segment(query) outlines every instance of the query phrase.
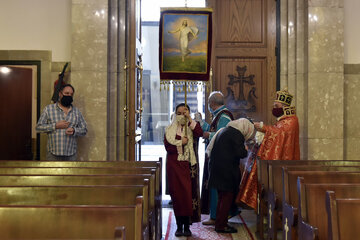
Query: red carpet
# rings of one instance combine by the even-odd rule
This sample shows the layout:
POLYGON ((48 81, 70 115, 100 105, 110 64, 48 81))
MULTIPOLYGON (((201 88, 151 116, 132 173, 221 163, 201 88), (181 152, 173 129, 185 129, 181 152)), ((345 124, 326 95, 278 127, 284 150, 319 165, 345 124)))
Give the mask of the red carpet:
MULTIPOLYGON (((193 223, 190 227, 192 232, 192 236, 187 238, 185 237, 175 237, 176 225, 176 221, 174 215, 172 211, 170 211, 169 214, 167 229, 165 237, 165 240, 185 240, 183 239, 192 240, 237 240, 254 240, 253 236, 247 227, 240 215, 241 223, 231 223, 229 224, 238 229, 238 233, 232 234, 220 234, 216 233, 213 226, 205 226, 201 224, 201 222, 197 223, 193 223)), ((208 219, 208 215, 202 215, 202 220, 208 219)))

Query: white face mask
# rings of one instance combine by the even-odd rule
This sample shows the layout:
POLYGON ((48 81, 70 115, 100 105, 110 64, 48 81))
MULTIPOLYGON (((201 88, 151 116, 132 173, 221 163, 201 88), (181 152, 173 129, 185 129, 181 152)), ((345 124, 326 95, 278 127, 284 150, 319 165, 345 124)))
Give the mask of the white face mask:
POLYGON ((176 119, 179 124, 181 125, 185 125, 186 123, 186 119, 184 115, 176 115, 176 119))

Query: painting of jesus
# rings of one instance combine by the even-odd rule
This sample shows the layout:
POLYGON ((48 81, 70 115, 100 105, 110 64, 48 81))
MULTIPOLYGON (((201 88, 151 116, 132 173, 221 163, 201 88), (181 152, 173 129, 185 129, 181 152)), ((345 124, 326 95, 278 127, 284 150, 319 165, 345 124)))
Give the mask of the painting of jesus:
POLYGON ((159 50, 160 60, 160 69, 161 79, 178 79, 201 80, 203 76, 208 74, 210 62, 211 43, 211 39, 209 27, 211 27, 211 18, 208 12, 196 11, 173 11, 175 10, 162 13, 160 24, 160 46, 159 50))

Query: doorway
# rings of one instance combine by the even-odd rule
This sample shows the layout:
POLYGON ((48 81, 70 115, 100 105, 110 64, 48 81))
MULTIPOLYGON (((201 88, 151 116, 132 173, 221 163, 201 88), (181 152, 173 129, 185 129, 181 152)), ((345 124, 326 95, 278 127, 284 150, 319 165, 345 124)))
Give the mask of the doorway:
POLYGON ((39 159, 39 150, 40 140, 38 135, 35 130, 36 122, 39 115, 39 104, 40 104, 38 91, 40 79, 40 62, 32 61, 0 61, 0 111, 1 121, 0 130, 2 133, 0 136, 0 142, 1 146, 0 155, 0 160, 32 160, 39 159))
MULTIPOLYGON (((160 7, 184 7, 185 1, 181 0, 170 1, 152 0, 142 1, 141 20, 141 42, 143 66, 143 113, 142 124, 141 157, 142 161, 158 160, 160 156, 163 160, 162 175, 163 188, 162 190, 162 200, 170 200, 170 196, 166 194, 166 190, 165 186, 166 180, 165 174, 166 166, 166 151, 163 144, 165 129, 170 123, 170 119, 175 110, 177 104, 184 102, 184 92, 180 92, 172 86, 166 87, 160 85, 160 78, 158 60, 159 59, 157 47, 159 43, 159 31, 160 7)), ((190 108, 193 117, 195 112, 200 112, 205 118, 205 88, 198 88, 187 93, 187 103, 190 108)), ((205 150, 205 146, 201 138, 199 144, 199 149, 200 187, 201 185, 204 159, 205 150)), ((189 1, 188 7, 205 7, 205 0, 189 1)))

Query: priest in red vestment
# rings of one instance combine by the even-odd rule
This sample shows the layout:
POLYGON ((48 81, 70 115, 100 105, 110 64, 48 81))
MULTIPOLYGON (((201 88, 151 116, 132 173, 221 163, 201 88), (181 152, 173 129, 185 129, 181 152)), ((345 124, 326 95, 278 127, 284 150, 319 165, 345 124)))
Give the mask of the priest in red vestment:
POLYGON ((295 107, 291 107, 291 103, 293 96, 285 89, 281 91, 277 91, 277 94, 272 111, 273 115, 277 117, 277 121, 275 125, 271 126, 263 124, 259 122, 254 123, 255 128, 259 131, 263 132, 265 135, 258 152, 258 156, 263 160, 300 160, 299 137, 299 125, 297 116, 295 114, 295 107))
MULTIPOLYGON (((177 231, 175 232, 175 236, 191 236, 191 232, 189 228, 190 223, 190 219, 194 213, 200 213, 200 211, 194 211, 192 210, 200 205, 198 204, 194 204, 192 195, 193 193, 192 189, 191 170, 198 164, 194 147, 194 138, 198 138, 203 135, 203 131, 199 123, 191 119, 190 114, 190 110, 188 106, 184 104, 179 104, 176 108, 176 114, 173 118, 171 125, 166 128, 165 133, 164 143, 167 153, 167 161, 166 168, 168 179, 169 191, 173 204, 173 208, 177 224, 177 231)), ((200 202, 198 198, 196 202, 200 202)))

